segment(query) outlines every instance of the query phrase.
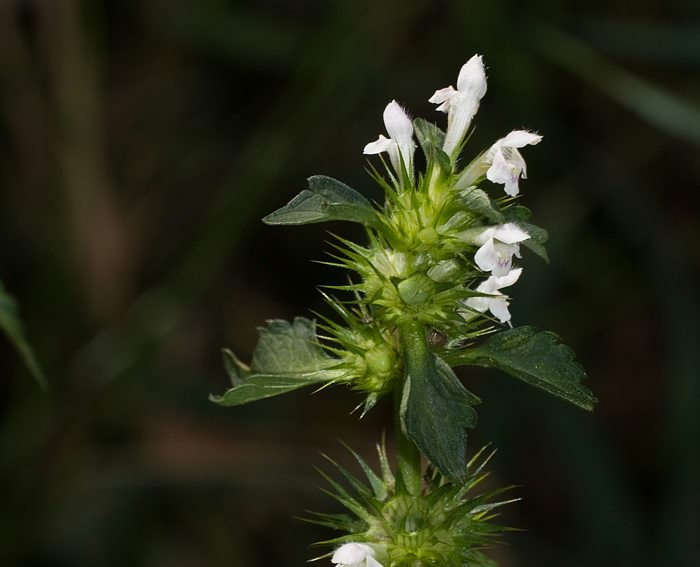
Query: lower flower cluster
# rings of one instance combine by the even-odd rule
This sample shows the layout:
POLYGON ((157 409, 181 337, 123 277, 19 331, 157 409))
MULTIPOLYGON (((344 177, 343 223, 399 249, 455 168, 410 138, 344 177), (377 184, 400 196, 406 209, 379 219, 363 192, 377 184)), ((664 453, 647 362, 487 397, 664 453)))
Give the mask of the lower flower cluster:
POLYGON ((420 494, 412 495, 403 490, 389 466, 385 449, 382 445, 378 449, 382 470, 381 475, 376 474, 357 453, 352 452, 366 475, 368 486, 338 465, 333 463, 351 487, 347 488, 324 474, 333 490, 328 492, 348 510, 351 514, 315 514, 309 521, 350 533, 319 544, 340 546, 326 556, 339 567, 425 567, 430 566, 459 567, 475 567, 493 565, 482 551, 494 543, 498 534, 508 529, 491 523, 495 509, 514 500, 501 501, 495 498, 507 489, 488 491, 474 496, 475 489, 488 475, 483 469, 493 454, 485 456, 483 448, 468 464, 468 471, 464 484, 460 486, 447 482, 441 474, 431 467, 425 477, 420 494))

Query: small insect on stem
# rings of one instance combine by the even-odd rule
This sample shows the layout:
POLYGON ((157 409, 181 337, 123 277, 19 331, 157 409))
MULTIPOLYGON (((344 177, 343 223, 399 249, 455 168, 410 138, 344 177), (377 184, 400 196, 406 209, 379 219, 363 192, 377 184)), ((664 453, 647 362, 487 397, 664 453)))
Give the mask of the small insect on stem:
POLYGON ((441 347, 446 345, 448 340, 448 336, 440 330, 433 328, 428 334, 427 339, 430 346, 435 347, 441 347))

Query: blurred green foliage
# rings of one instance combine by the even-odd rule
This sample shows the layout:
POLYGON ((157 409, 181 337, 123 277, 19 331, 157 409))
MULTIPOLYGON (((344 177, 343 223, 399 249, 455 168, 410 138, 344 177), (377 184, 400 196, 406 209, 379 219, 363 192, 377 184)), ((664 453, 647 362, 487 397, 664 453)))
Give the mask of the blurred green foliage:
MULTIPOLYGON (((23 321, 53 389, 47 396, 31 381, 8 341, 0 342, 0 534, 0 565, 59 566, 299 565, 313 554, 305 545, 329 535, 292 519, 306 508, 333 511, 334 504, 317 490, 318 449, 347 464, 338 436, 368 457, 388 416, 378 411, 359 422, 349 411, 359 400, 350 392, 301 393, 234 410, 215 407, 206 396, 226 386, 218 348, 249 354, 262 321, 322 309, 315 285, 338 282, 342 274, 308 260, 323 259, 324 227, 266 228, 257 220, 295 196, 312 173, 330 174, 373 196, 361 148, 381 131, 381 110, 394 97, 422 117, 434 112, 426 98, 455 77, 460 65, 475 52, 484 54, 491 80, 470 144, 476 151, 520 125, 540 130, 545 141, 527 154, 530 179, 523 183, 524 201, 550 233, 550 266, 526 257, 526 276, 514 291, 514 321, 553 329, 578 351, 600 403, 593 417, 485 369, 462 375, 473 392, 499 402, 484 409, 472 447, 491 440, 498 449, 494 484, 519 483, 524 502, 508 509, 505 523, 528 528, 497 555, 503 566, 692 566, 700 564, 700 397, 696 286, 700 125, 700 7, 689 0, 666 2, 454 1, 186 0, 5 0, 0 12, 0 278, 22 307, 23 321)), ((354 228, 340 225, 332 230, 352 237, 354 228)))

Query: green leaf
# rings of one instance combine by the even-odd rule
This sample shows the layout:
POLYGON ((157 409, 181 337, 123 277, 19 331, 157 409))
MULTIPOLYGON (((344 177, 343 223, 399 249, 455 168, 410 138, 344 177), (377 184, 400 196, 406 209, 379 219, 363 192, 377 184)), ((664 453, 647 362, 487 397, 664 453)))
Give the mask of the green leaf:
POLYGON ((549 237, 548 233, 545 229, 533 224, 525 222, 518 222, 517 224, 531 237, 521 243, 542 258, 545 262, 549 262, 549 257, 546 249, 544 245, 547 241, 549 237))
POLYGON ((505 217, 498 208, 496 204, 492 201, 486 192, 476 187, 471 187, 461 192, 460 198, 460 202, 468 209, 484 216, 493 222, 498 223, 502 223, 505 217))
POLYGON ((330 381, 338 377, 343 372, 337 369, 338 360, 327 355, 319 343, 316 335, 315 322, 302 317, 296 317, 292 323, 282 320, 270 320, 267 327, 259 328, 259 341, 254 353, 250 370, 243 365, 228 351, 224 351, 225 366, 233 382, 233 387, 220 396, 210 396, 211 401, 226 406, 235 406, 278 395, 307 386, 330 381))
POLYGON ((242 383, 245 378, 250 375, 250 368, 240 362, 233 352, 228 349, 222 349, 222 356, 224 367, 230 379, 233 386, 236 386, 242 383))
POLYGON ((503 212, 504 220, 508 222, 513 222, 527 232, 530 238, 522 242, 522 244, 549 263, 548 254, 544 245, 547 241, 549 236, 545 229, 534 224, 528 222, 532 215, 531 211, 527 207, 519 205, 507 207, 503 212))
POLYGON ((377 227, 380 223, 378 214, 369 201, 358 192, 341 182, 332 178, 324 176, 313 176, 308 179, 309 189, 303 191, 295 197, 286 205, 263 218, 263 222, 270 225, 299 225, 338 220, 356 222, 377 227))
POLYGON ((0 329, 7 337, 21 358, 26 368, 42 389, 48 390, 48 383, 32 349, 26 339, 23 326, 18 314, 18 310, 16 302, 4 289, 2 282, 0 282, 0 329))
POLYGON ((575 360, 575 355, 569 347, 559 342, 559 337, 551 332, 542 332, 531 326, 525 326, 501 332, 487 339, 478 347, 451 354, 448 358, 449 363, 455 365, 471 365, 498 368, 532 385, 570 402, 586 410, 592 410, 596 399, 587 386, 582 383, 586 376, 584 369, 575 360))
POLYGON ((419 143, 425 156, 426 160, 429 165, 435 163, 447 174, 452 173, 453 165, 451 159, 442 149, 445 138, 445 133, 436 125, 422 118, 418 118, 413 121, 414 130, 419 143))
POLYGON ((532 217, 532 213, 530 209, 522 205, 513 205, 504 209, 503 212, 504 220, 508 222, 527 222, 532 217))
POLYGON ((445 133, 436 125, 422 118, 417 118, 413 120, 414 130, 419 143, 427 160, 432 156, 434 150, 442 150, 445 138, 445 133))
POLYGON ((467 474, 466 449, 467 436, 464 428, 473 428, 476 424, 476 413, 472 406, 480 402, 479 398, 466 390, 447 363, 429 351, 422 326, 410 324, 400 328, 405 357, 405 369, 404 388, 400 410, 401 424, 404 432, 440 472, 454 482, 461 483, 467 474))

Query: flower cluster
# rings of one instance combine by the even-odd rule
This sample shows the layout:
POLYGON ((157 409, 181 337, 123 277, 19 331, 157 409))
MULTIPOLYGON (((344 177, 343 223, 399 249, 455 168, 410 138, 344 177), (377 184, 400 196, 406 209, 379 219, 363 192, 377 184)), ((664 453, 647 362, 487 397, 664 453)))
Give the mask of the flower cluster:
POLYGON ((475 54, 460 70, 456 89, 451 86, 435 91, 430 100, 448 115, 447 131, 444 135, 436 128, 421 121, 412 122, 403 108, 394 100, 384 110, 384 124, 389 137, 383 136, 364 147, 364 154, 388 153, 391 166, 389 173, 393 186, 387 196, 387 205, 383 215, 383 233, 366 251, 354 246, 343 266, 360 273, 363 282, 355 288, 379 306, 386 308, 383 315, 387 321, 397 321, 408 311, 413 318, 417 314, 427 323, 447 330, 452 327, 463 335, 467 329, 452 316, 459 312, 467 323, 487 311, 501 323, 510 323, 507 298, 500 290, 515 283, 523 270, 513 267, 513 256, 520 258, 520 244, 533 239, 524 222, 490 222, 508 217, 507 198, 491 198, 477 187, 484 178, 503 186, 508 197, 515 197, 519 192, 518 179, 526 177, 525 161, 517 149, 540 142, 542 136, 518 129, 499 140, 459 172, 457 159, 473 118, 486 91, 486 74, 481 56, 475 54), (425 151, 428 165, 425 175, 415 179, 413 168, 415 145, 413 138, 416 132, 425 151), (430 134, 442 139, 441 147, 430 146, 430 134), (482 273, 488 278, 471 288, 467 284, 476 281, 482 273))
POLYGON ((408 567, 434 565, 453 567, 492 565, 482 552, 507 529, 492 522, 498 508, 515 500, 497 500, 504 489, 473 494, 488 474, 484 469, 494 453, 485 456, 485 449, 480 449, 467 465, 467 475, 462 486, 451 486, 434 468, 427 471, 422 494, 408 495, 397 489, 397 481, 389 464, 384 445, 379 445, 378 449, 382 470, 380 475, 373 471, 360 456, 352 452, 370 482, 369 486, 336 463, 331 461, 352 487, 348 490, 326 476, 334 491, 328 493, 350 512, 346 515, 315 513, 306 521, 351 533, 322 543, 339 546, 322 557, 330 557, 334 567, 408 567))
MULTIPOLYGON (((522 268, 513 266, 513 258, 521 258, 520 245, 524 244, 544 256, 545 231, 528 223, 529 211, 513 202, 519 190, 518 179, 526 177, 526 164, 518 149, 539 143, 541 136, 524 130, 513 130, 461 169, 459 159, 472 121, 486 92, 486 74, 481 56, 476 55, 464 64, 457 79, 457 88, 450 86, 437 90, 429 100, 449 116, 446 132, 421 119, 411 120, 405 110, 394 100, 386 106, 383 116, 386 133, 364 147, 364 154, 388 154, 388 182, 374 169, 375 180, 385 188, 386 203, 368 224, 372 228, 369 245, 363 246, 340 239, 333 264, 357 273, 360 281, 342 288, 353 292, 366 309, 362 318, 375 322, 373 327, 388 350, 397 345, 394 331, 405 320, 417 320, 450 338, 452 345, 478 334, 480 327, 493 321, 510 325, 509 299, 501 290, 514 284, 522 274, 522 268), (426 157, 426 171, 416 173, 414 155, 416 137, 426 157), (504 186, 505 196, 491 196, 479 186, 486 180, 504 186)), ((394 372, 380 376, 353 368, 356 352, 344 331, 330 327, 330 339, 340 343, 340 351, 333 352, 346 360, 344 380, 352 384, 372 384, 366 390, 373 400, 402 370, 397 364, 394 372), (342 357, 342 348, 354 352, 352 357, 342 357)), ((271 215, 267 220, 277 225, 279 220, 271 215)))

